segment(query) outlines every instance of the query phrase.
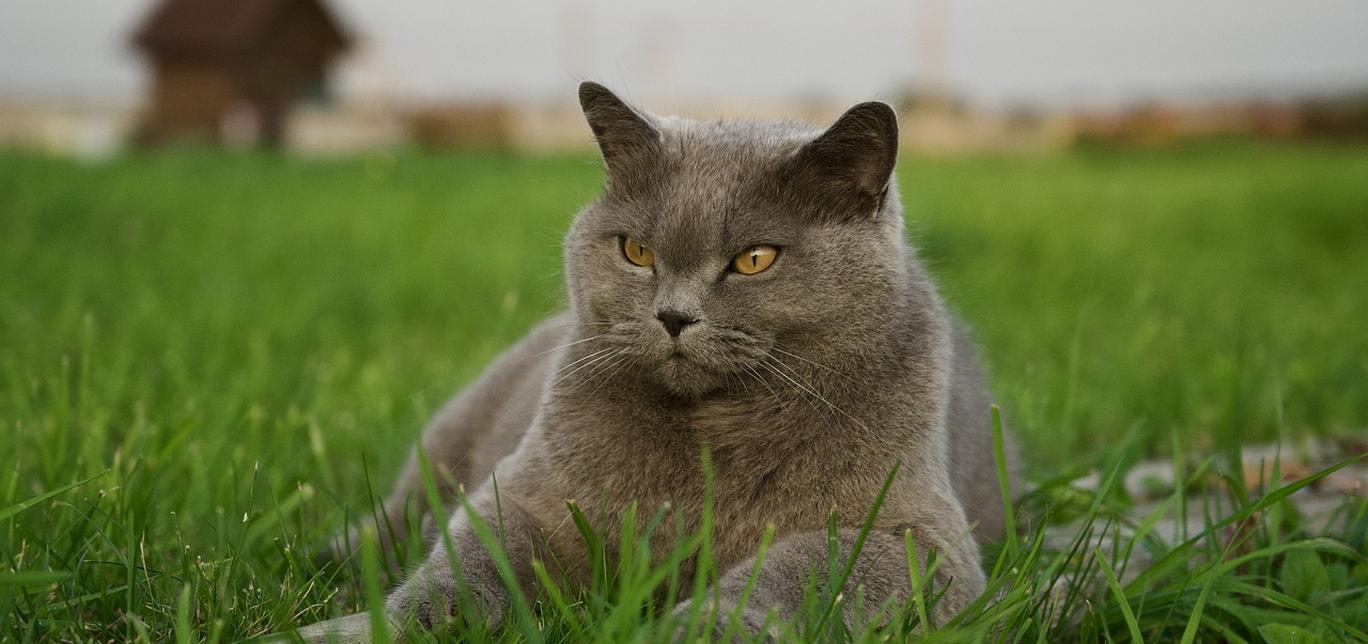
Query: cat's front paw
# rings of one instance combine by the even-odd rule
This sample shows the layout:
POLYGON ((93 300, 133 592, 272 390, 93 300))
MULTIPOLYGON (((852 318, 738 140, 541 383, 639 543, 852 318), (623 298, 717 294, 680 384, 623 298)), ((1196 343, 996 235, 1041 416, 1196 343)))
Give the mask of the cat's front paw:
POLYGON ((402 624, 411 624, 425 630, 429 630, 452 621, 455 611, 456 592, 453 584, 448 585, 433 580, 421 581, 417 579, 410 579, 392 593, 386 602, 386 611, 391 621, 402 624))
POLYGON ((698 620, 694 620, 694 603, 690 600, 681 603, 672 611, 674 628, 671 639, 675 643, 712 642, 770 642, 777 641, 778 632, 767 628, 767 614, 749 605, 738 616, 734 606, 723 604, 714 606, 711 601, 699 608, 698 620), (691 622, 696 625, 690 629, 691 622))
MULTIPOLYGON (((454 623, 462 596, 453 575, 429 574, 421 571, 394 591, 386 601, 386 611, 392 624, 413 625, 425 630, 436 629, 454 623)), ((463 596, 473 602, 476 613, 481 616, 486 624, 498 624, 503 618, 502 595, 473 584, 463 596)))

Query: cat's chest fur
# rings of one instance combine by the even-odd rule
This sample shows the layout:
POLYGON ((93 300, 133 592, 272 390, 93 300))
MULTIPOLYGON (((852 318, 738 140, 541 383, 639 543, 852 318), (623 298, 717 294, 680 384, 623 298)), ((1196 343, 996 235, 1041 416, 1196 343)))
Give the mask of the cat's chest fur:
POLYGON ((789 413, 789 407, 781 399, 744 396, 721 396, 701 401, 684 410, 679 416, 680 430, 689 433, 700 446, 706 446, 709 450, 726 452, 762 449, 762 437, 766 434, 774 435, 775 428, 793 424, 802 420, 789 413))
POLYGON ((591 405, 580 399, 574 407, 549 405, 527 453, 537 464, 521 470, 539 472, 535 480, 524 480, 509 487, 523 490, 543 525, 556 525, 564 521, 566 499, 572 499, 604 525, 604 534, 615 535, 623 514, 633 506, 641 525, 661 508, 669 508, 689 531, 697 528, 708 498, 704 488, 711 483, 717 557, 723 561, 752 551, 767 525, 775 525, 777 535, 821 526, 847 486, 851 474, 862 468, 861 455, 849 449, 836 449, 825 440, 844 433, 842 423, 851 421, 806 399, 767 392, 763 395, 719 395, 701 400, 647 403, 624 396, 609 396, 591 405))
POLYGON ((649 498, 677 504, 701 494, 705 452, 717 482, 737 490, 756 485, 802 447, 791 439, 795 426, 812 422, 790 401, 774 397, 761 398, 744 395, 719 395, 695 401, 665 401, 616 396, 593 402, 575 401, 574 407, 553 404, 544 417, 544 450, 549 456, 548 467, 560 473, 583 494, 601 497, 611 505, 649 498))

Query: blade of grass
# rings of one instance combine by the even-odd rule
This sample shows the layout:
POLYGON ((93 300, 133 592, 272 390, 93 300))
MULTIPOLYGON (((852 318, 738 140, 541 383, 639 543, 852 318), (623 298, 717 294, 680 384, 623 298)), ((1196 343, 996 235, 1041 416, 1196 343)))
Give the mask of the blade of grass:
POLYGON ((542 641, 541 631, 537 627, 529 604, 506 553, 496 537, 473 507, 465 494, 457 494, 459 500, 466 514, 466 520, 492 560, 504 586, 521 628, 523 637, 529 642, 537 644, 542 641))
POLYGON ((1018 538, 1010 486, 1010 474, 1005 451, 1005 441, 1000 409, 997 404, 992 404, 991 410, 993 450, 1004 514, 1005 550, 1009 558, 1015 555, 1018 547, 1018 538))
POLYGON ((591 583, 590 590, 606 593, 609 583, 607 571, 606 552, 605 545, 586 515, 575 500, 567 500, 566 503, 572 522, 580 533, 585 542, 591 570, 591 583))
POLYGON ((928 632, 932 625, 929 619, 928 612, 926 607, 920 559, 918 555, 918 547, 909 528, 904 533, 904 542, 912 592, 912 599, 917 618, 923 633, 928 632))
POLYGON ((384 600, 379 580, 381 566, 379 553, 375 538, 369 533, 361 538, 362 572, 366 603, 370 617, 371 639, 374 644, 390 644, 391 638, 384 600))
POLYGON ((177 644, 188 644, 195 641, 190 615, 191 611, 190 604, 192 588, 187 582, 183 587, 176 604, 176 624, 175 633, 177 644))
MULTIPOLYGON (((712 577, 715 575, 713 559, 714 479, 710 450, 705 446, 700 453, 700 465, 704 479, 703 502, 700 523, 697 533, 700 538, 694 573, 695 577, 691 596, 693 600, 690 605, 689 625, 685 637, 686 641, 693 641, 696 635, 700 617, 706 605, 715 607, 716 603, 707 601, 705 595, 712 577)), ((710 636, 713 624, 709 623, 705 630, 705 636, 710 636)))
POLYGON ((572 606, 566 599, 558 584, 553 580, 541 560, 533 560, 531 565, 535 574, 552 605, 555 607, 560 619, 568 625, 573 634, 572 640, 578 642, 584 642, 591 640, 583 624, 575 613, 572 606))
POLYGON ((1211 575, 1203 586, 1194 605, 1188 621, 1179 644, 1192 644, 1195 640, 1202 618, 1208 596, 1214 583, 1220 577, 1217 575, 1211 575))
POLYGON ((1094 547, 1094 555, 1104 573, 1107 584, 1122 610, 1132 641, 1144 644, 1144 640, 1135 617, 1128 600, 1118 581, 1116 576, 1100 548, 1094 547))
POLYGON ((872 528, 878 513, 886 498, 888 491, 900 468, 901 462, 896 462, 886 477, 862 526, 851 549, 850 553, 834 585, 830 590, 832 599, 817 625, 815 632, 819 634, 824 633, 823 629, 837 608, 838 603, 837 599, 853 571, 858 557, 872 528))
POLYGON ((0 574, 0 587, 8 586, 17 587, 46 586, 63 581, 72 577, 73 572, 57 570, 50 571, 46 570, 30 570, 26 571, 6 572, 0 574))
POLYGON ((751 594, 755 586, 767 552, 773 538, 775 530, 774 524, 768 524, 762 536, 751 573, 732 613, 730 622, 721 637, 722 642, 732 642, 751 594))
POLYGON ((40 503, 82 486, 107 474, 110 470, 106 469, 100 473, 85 479, 55 489, 0 509, 0 521, 3 521, 40 503))
MULTIPOLYGON (((441 498, 436 476, 424 451, 420 447, 417 451, 420 472, 429 507, 433 513, 439 529, 440 540, 456 583, 458 594, 458 611, 467 624, 479 627, 483 626, 484 621, 477 608, 470 588, 461 571, 459 560, 448 527, 448 514, 441 498)), ((406 620, 410 616, 401 616, 406 620)))
POLYGON ((1361 454, 1344 460, 1308 476, 1283 486, 1231 513, 1223 518, 1211 521, 1203 531, 1178 545, 1140 574, 1127 585, 1132 588, 1143 588, 1154 580, 1162 577, 1187 561, 1191 551, 1201 543, 1205 537, 1216 534, 1217 530, 1236 522, 1246 520, 1261 510, 1290 496, 1297 491, 1339 470, 1363 459, 1367 454, 1361 454))

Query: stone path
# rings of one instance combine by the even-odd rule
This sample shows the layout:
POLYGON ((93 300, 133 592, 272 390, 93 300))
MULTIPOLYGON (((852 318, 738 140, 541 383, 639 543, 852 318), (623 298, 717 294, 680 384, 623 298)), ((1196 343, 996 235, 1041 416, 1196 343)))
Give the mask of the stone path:
MULTIPOLYGON (((1128 471, 1122 484, 1135 505, 1126 514, 1126 524, 1104 532, 1100 522, 1084 550, 1088 552, 1099 546, 1105 554, 1112 552, 1118 532, 1125 541, 1136 533, 1133 527, 1163 507, 1163 516, 1154 523, 1151 533, 1171 544, 1201 533, 1210 522, 1229 516, 1234 508, 1226 482, 1213 473, 1207 473, 1203 491, 1194 491, 1186 498, 1186 514, 1173 507, 1174 469, 1173 462, 1156 460, 1139 463, 1128 471)), ((1242 452, 1245 487, 1254 494, 1296 481, 1343 460, 1368 452, 1368 440, 1330 439, 1283 446, 1280 456, 1275 446, 1246 447, 1242 452), (1275 463, 1280 482, 1273 486, 1275 463)), ((1303 517, 1303 528, 1308 536, 1324 534, 1333 521, 1341 518, 1343 508, 1354 508, 1350 501, 1368 502, 1368 461, 1368 456, 1335 472, 1291 495, 1288 499, 1303 517)), ((1068 550, 1083 527, 1080 521, 1046 527, 1045 547, 1052 550, 1068 550)), ((1146 549, 1135 547, 1124 577, 1132 578, 1152 563, 1146 549)), ((1073 488, 1094 493, 1101 484, 1101 474, 1095 472, 1072 483, 1073 488)), ((1238 528, 1231 526, 1218 533, 1228 537, 1238 528)))

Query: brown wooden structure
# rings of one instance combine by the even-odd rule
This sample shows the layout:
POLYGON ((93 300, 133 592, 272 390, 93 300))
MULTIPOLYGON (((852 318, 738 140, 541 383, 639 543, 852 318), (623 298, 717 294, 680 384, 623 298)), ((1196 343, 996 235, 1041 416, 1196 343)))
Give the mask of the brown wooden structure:
POLYGON ((149 108, 139 130, 139 139, 149 144, 187 138, 216 143, 228 138, 250 138, 270 147, 281 143, 287 112, 298 98, 323 91, 328 66, 348 47, 348 37, 321 0, 163 0, 134 33, 134 44, 149 60, 153 73, 149 108))

